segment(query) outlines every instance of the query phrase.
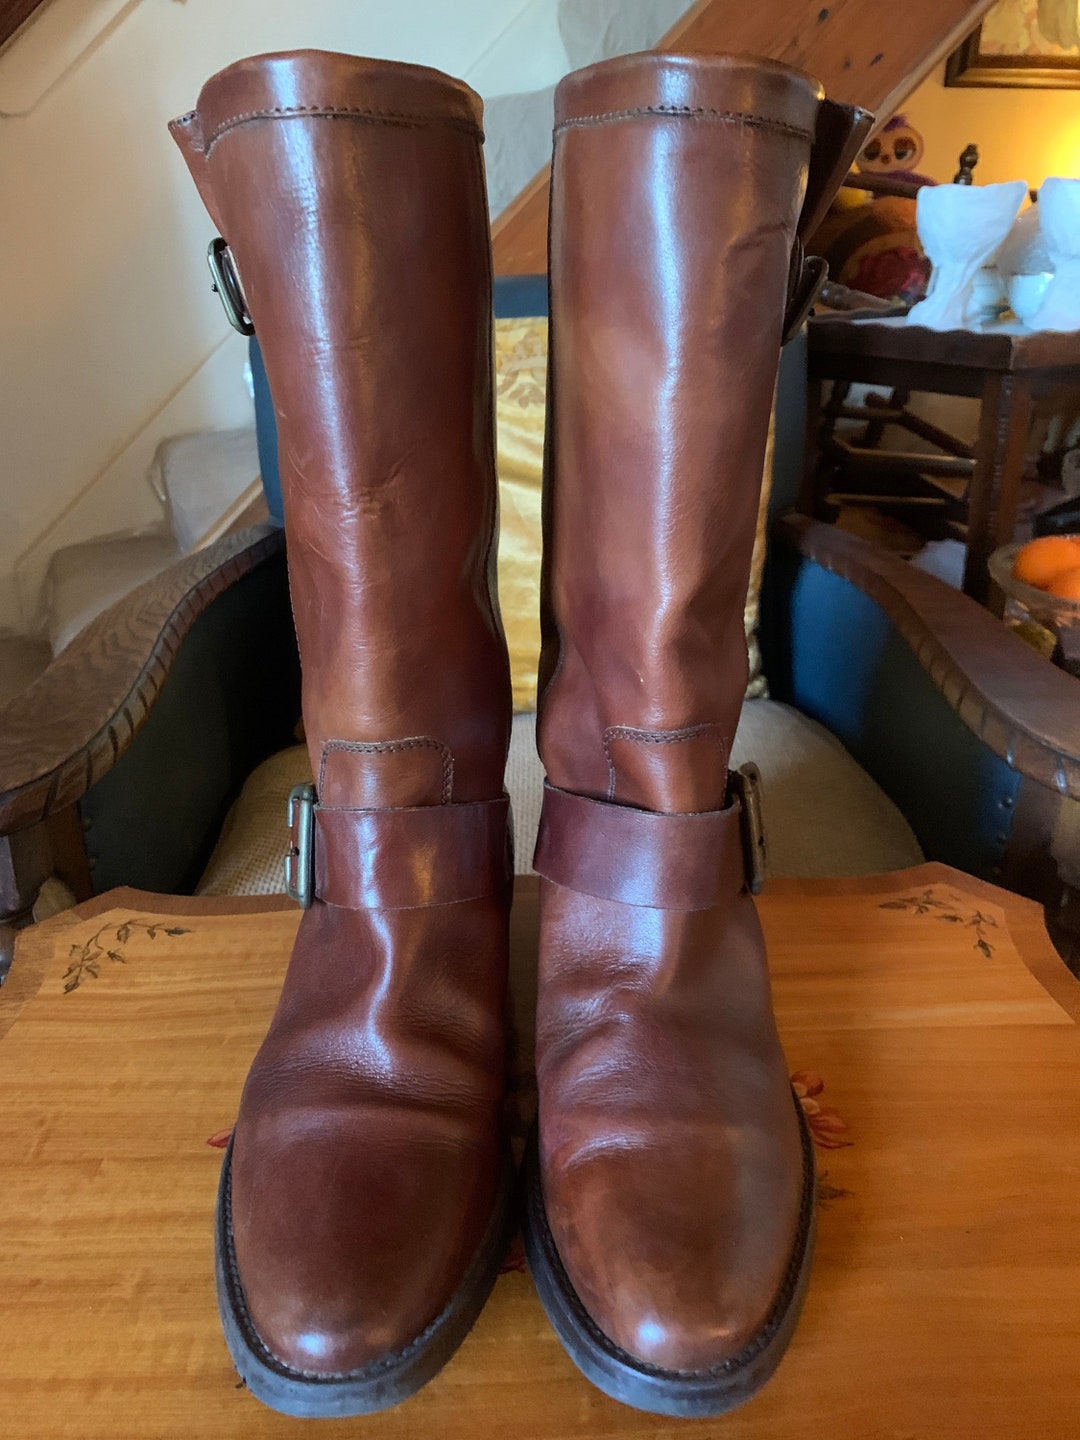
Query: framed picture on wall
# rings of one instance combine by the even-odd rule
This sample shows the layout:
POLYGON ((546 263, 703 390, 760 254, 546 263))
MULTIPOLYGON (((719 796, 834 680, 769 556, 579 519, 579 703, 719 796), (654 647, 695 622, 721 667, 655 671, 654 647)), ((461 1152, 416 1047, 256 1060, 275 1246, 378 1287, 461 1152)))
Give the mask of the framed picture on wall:
POLYGON ((984 20, 947 60, 945 84, 949 86, 1080 88, 1080 3, 1076 0, 997 0, 984 20))

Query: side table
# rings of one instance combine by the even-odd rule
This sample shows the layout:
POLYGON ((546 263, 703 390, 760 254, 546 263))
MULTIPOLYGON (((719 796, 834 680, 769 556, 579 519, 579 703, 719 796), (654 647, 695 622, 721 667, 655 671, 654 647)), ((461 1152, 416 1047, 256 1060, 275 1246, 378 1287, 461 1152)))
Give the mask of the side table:
MULTIPOLYGON (((967 458, 961 445, 941 462, 953 473, 969 474, 967 547, 963 591, 1001 614, 1004 599, 991 583, 987 567, 990 552, 1013 538, 1027 439, 1035 403, 1059 395, 1080 393, 1080 333, 1011 334, 1004 330, 938 332, 896 320, 853 320, 825 313, 815 317, 809 324, 808 369, 810 384, 806 486, 800 504, 805 513, 815 514, 820 497, 815 494, 813 467, 822 427, 822 384, 826 381, 880 385, 895 389, 971 397, 981 401, 979 429, 973 456, 967 458)), ((868 417, 874 425, 887 422, 890 414, 885 408, 868 417)))
MULTIPOLYGON (((545 1440, 633 1436, 688 1440, 866 1440, 879 1436, 1074 1439, 1080 1383, 1080 1229, 1076 1203, 1080 1156, 1080 987, 1051 950, 1037 906, 936 864, 881 877, 831 882, 771 881, 761 900, 782 1040, 818 1146, 820 1227, 809 1301, 789 1354, 759 1398, 721 1421, 662 1421, 611 1402, 580 1377, 551 1332, 516 1249, 474 1331, 444 1371, 413 1400, 380 1416, 322 1424, 319 1434, 356 1437, 545 1440)), ((299 915, 285 899, 201 900, 117 890, 22 933, 0 1001, 0 1172, 3 1176, 0 1281, 0 1433, 8 1440, 171 1440, 313 1436, 311 1425, 267 1412, 238 1385, 219 1331, 213 1285, 212 1218, 220 1161, 245 1072, 273 1008, 299 915)), ((519 882, 514 914, 512 1127, 519 1136, 529 1121, 537 890, 533 879, 519 882)))

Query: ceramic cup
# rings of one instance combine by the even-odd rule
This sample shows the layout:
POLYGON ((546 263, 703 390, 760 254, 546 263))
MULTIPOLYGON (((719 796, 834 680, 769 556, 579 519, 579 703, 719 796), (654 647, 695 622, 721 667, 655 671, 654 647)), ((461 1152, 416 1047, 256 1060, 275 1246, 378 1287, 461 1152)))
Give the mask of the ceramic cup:
POLYGON ((1041 230, 1053 264, 1054 272, 1041 304, 1029 323, 1034 330, 1080 331, 1080 179, 1053 177, 1047 179, 1039 190, 1038 206, 1041 230))
POLYGON ((1028 191, 1024 180, 981 186, 938 185, 921 188, 917 200, 917 231, 933 267, 927 297, 908 312, 907 323, 939 330, 970 328, 974 322, 974 284, 980 268, 988 264, 1007 235, 1028 191))
POLYGON ((1044 271, 1032 274, 1017 273, 1008 280, 1008 295, 1010 307, 1016 316, 1026 327, 1031 328, 1041 306, 1053 276, 1051 272, 1044 271))

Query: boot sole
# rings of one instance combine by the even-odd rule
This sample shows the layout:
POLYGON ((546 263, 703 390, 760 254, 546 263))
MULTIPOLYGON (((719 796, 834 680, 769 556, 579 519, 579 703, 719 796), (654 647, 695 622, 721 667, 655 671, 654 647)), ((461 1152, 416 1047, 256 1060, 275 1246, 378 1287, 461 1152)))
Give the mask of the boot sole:
POLYGON ((447 1363, 471 1329, 493 1287, 509 1245, 513 1222, 513 1166, 507 1151, 502 1168, 499 1191, 492 1220, 464 1280, 444 1310, 408 1346, 365 1367, 345 1374, 323 1376, 300 1372, 278 1360, 259 1337, 247 1311, 236 1265, 231 1228, 231 1141, 224 1160, 218 1194, 215 1255, 215 1269, 218 1306, 226 1342, 236 1370, 249 1391, 266 1406, 285 1415, 300 1418, 342 1418, 373 1413, 392 1407, 416 1393, 447 1363))
POLYGON ((534 1127, 525 1162, 525 1248, 533 1280, 549 1320, 567 1352, 584 1376, 609 1397, 642 1411, 680 1418, 717 1417, 747 1402, 764 1386, 779 1364, 794 1331, 806 1293, 813 1249, 816 1185, 812 1140, 801 1107, 797 1105, 803 1152, 803 1189, 796 1240, 780 1291, 765 1324, 740 1354, 713 1368, 697 1371, 668 1370, 639 1361, 608 1338, 592 1320, 566 1274, 548 1225, 540 1178, 537 1131, 534 1127))

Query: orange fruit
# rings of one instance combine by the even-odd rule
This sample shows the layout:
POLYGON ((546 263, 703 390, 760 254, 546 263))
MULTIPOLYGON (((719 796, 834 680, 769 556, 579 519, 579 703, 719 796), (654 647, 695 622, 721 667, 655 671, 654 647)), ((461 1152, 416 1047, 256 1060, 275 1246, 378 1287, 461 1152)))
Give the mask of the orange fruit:
POLYGON ((1046 588, 1049 594, 1075 601, 1080 601, 1080 565, 1072 569, 1059 573, 1046 588))
POLYGON ((1080 536, 1045 536, 1031 541, 1023 546, 1016 555, 1013 568, 1013 577, 1029 585, 1042 589, 1048 589, 1057 576, 1080 567, 1080 536))

